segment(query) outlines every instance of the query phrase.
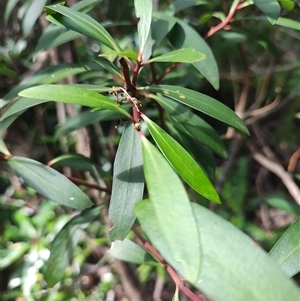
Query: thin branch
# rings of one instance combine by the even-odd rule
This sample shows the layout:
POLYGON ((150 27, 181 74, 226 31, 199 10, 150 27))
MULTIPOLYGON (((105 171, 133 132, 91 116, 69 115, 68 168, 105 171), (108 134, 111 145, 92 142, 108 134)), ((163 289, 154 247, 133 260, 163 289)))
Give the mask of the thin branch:
POLYGON ((119 61, 121 66, 122 72, 124 76, 126 88, 126 90, 131 91, 135 91, 136 89, 132 82, 131 81, 129 73, 129 68, 127 63, 124 58, 121 58, 119 61))

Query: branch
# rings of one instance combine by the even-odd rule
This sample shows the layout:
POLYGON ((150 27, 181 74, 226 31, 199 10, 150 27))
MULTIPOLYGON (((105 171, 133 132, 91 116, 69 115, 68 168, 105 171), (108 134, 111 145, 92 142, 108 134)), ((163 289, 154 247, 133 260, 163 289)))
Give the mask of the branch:
POLYGON ((121 66, 122 72, 124 76, 126 88, 126 90, 131 91, 135 91, 136 89, 132 82, 131 81, 129 73, 129 68, 127 63, 124 58, 121 58, 119 61, 121 66))

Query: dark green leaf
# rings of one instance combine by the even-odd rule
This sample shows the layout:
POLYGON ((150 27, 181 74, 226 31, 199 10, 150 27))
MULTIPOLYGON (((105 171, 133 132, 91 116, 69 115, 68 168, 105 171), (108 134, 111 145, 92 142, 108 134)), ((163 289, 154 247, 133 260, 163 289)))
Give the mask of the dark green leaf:
POLYGON ((274 246, 269 253, 269 256, 280 266, 283 271, 288 277, 292 277, 300 272, 300 235, 299 237, 300 231, 300 218, 298 218, 287 230, 281 237, 274 246))
POLYGON ((114 164, 113 179, 112 192, 109 209, 109 217, 113 222, 113 228, 108 232, 112 241, 118 240, 122 240, 126 237, 132 226, 136 218, 133 209, 136 202, 142 199, 144 188, 143 163, 141 144, 140 138, 132 123, 128 122, 119 144, 114 164))
POLYGON ((94 62, 100 65, 111 73, 115 74, 121 78, 122 80, 124 77, 123 75, 116 66, 108 60, 104 58, 101 57, 96 59, 95 58, 94 62))
POLYGON ((168 114, 173 122, 175 127, 187 133, 192 137, 208 147, 214 152, 219 155, 226 160, 227 156, 226 148, 223 143, 213 128, 201 118, 195 114, 190 110, 184 106, 166 97, 159 95, 151 95, 151 98, 155 99, 163 108, 168 114))
POLYGON ((170 36, 170 40, 172 44, 176 49, 187 48, 194 48, 198 51, 202 53, 206 56, 204 60, 198 62, 192 63, 206 79, 211 83, 213 87, 217 90, 219 89, 219 76, 217 64, 214 57, 212 52, 207 44, 197 32, 186 23, 176 19, 177 23, 172 30, 170 36))
POLYGON ((144 115, 142 117, 146 123, 149 130, 156 143, 162 152, 165 157, 171 165, 176 171, 190 187, 206 198, 212 201, 217 203, 221 203, 218 195, 206 174, 188 152, 173 138, 157 125, 144 115))
POLYGON ((189 200, 182 183, 179 178, 158 150, 144 137, 142 137, 144 166, 144 171, 148 190, 151 200, 145 200, 138 202, 135 206, 135 212, 143 228, 155 247, 169 264, 174 268, 186 279, 191 282, 196 281, 199 277, 201 265, 201 258, 200 235, 191 207, 189 200))
POLYGON ((111 36, 105 29, 105 28, 92 18, 84 13, 78 12, 70 8, 65 7, 61 5, 53 5, 45 7, 46 12, 51 15, 51 17, 55 19, 55 21, 67 28, 74 31, 90 37, 101 42, 110 48, 116 51, 122 51, 121 47, 119 46, 111 36))
POLYGON ((84 106, 92 107, 96 108, 112 110, 128 117, 130 116, 129 113, 122 108, 115 102, 107 97, 90 90, 68 85, 40 85, 42 86, 37 86, 21 91, 19 95, 34 99, 39 98, 45 99, 49 101, 77 104, 84 106))
POLYGON ((169 8, 173 13, 176 13, 187 8, 200 5, 208 4, 209 2, 210 1, 200 0, 177 0, 172 3, 169 8))
MULTIPOLYGON (((139 20, 138 23, 139 48, 139 57, 143 57, 142 56, 144 52, 144 48, 150 31, 151 26, 152 14, 152 0, 134 0, 134 3, 136 15, 139 20)), ((145 49, 146 51, 147 53, 147 49, 145 49)))
POLYGON ((182 48, 184 49, 180 49, 169 52, 153 58, 144 63, 147 64, 154 62, 183 62, 190 63, 202 60, 206 57, 205 56, 204 54, 197 51, 193 48, 182 48))
POLYGON ((247 134, 250 134, 246 126, 242 120, 229 108, 220 102, 208 96, 193 90, 181 87, 165 85, 159 85, 157 86, 149 86, 141 89, 149 90, 151 91, 160 93, 167 97, 171 98, 175 100, 193 108, 205 114, 223 122, 247 134))
POLYGON ((120 260, 129 262, 137 264, 156 265, 158 264, 158 262, 154 260, 152 256, 142 248, 141 247, 130 240, 125 238, 123 241, 114 241, 111 246, 110 253, 116 258, 120 260))
POLYGON ((281 10, 280 6, 277 0, 254 0, 254 4, 264 13, 270 22, 270 23, 274 25, 280 14, 280 10, 281 10))
POLYGON ((202 206, 192 203, 192 208, 200 229, 203 254, 203 263, 200 277, 193 284, 194 286, 213 298, 214 300, 231 301, 282 301, 286 300, 293 301, 297 301, 300 293, 294 282, 287 278, 267 255, 263 249, 254 241, 227 221, 202 206))
POLYGON ((36 161, 21 157, 14 156, 8 159, 8 163, 10 166, 25 182, 28 185, 44 196, 54 201, 72 208, 78 209, 82 210, 93 205, 92 201, 87 196, 83 191, 70 181, 66 177, 55 170, 36 161))
POLYGON ((67 267, 68 267, 71 261, 74 249, 78 242, 80 233, 79 228, 85 229, 92 221, 99 217, 102 207, 100 206, 94 206, 94 207, 86 209, 78 215, 74 217, 67 223, 64 226, 57 235, 51 244, 50 256, 46 264, 46 268, 45 279, 50 287, 53 287, 63 276, 67 267))

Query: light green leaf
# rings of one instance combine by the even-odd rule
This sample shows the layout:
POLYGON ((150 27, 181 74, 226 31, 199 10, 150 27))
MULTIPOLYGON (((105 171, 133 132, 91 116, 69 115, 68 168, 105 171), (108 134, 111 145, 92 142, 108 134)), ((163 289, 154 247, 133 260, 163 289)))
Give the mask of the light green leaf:
POLYGON ((225 147, 218 135, 212 127, 202 119, 190 110, 184 106, 166 97, 159 95, 151 95, 150 97, 156 100, 163 108, 167 112, 176 128, 184 131, 192 137, 208 147, 214 152, 223 158, 227 160, 227 152, 225 147))
POLYGON ((6 268, 10 266, 15 262, 21 258, 24 254, 30 247, 30 245, 26 242, 19 241, 15 243, 11 243, 4 249, 1 248, 0 257, 1 262, 0 269, 1 271, 6 268))
POLYGON ((228 301, 284 301, 288 299, 290 301, 298 301, 300 292, 293 281, 288 278, 282 273, 273 260, 269 258, 264 250, 254 241, 230 223, 209 210, 197 204, 192 203, 193 211, 199 226, 201 237, 203 256, 203 264, 200 277, 192 284, 197 288, 215 300, 228 301))
POLYGON ((186 23, 175 18, 177 23, 174 27, 170 33, 169 38, 171 43, 176 49, 187 48, 194 48, 205 55, 205 59, 201 61, 193 63, 194 67, 211 83, 213 87, 217 90, 219 89, 219 74, 217 64, 214 57, 212 52, 207 44, 199 34, 192 28, 186 23))
POLYGON ((63 276, 67 268, 71 262, 74 249, 78 242, 80 233, 79 228, 84 229, 93 221, 98 218, 103 207, 99 206, 94 206, 94 207, 86 209, 77 215, 67 222, 54 239, 51 244, 50 256, 46 263, 45 279, 50 287, 53 287, 63 276))
POLYGON ((20 0, 8 0, 5 6, 4 17, 4 24, 7 25, 7 22, 11 14, 11 13, 18 2, 20 0))
POLYGON ((288 277, 292 277, 300 272, 300 218, 298 218, 286 231, 277 242, 274 246, 269 253, 269 256, 277 262, 277 263, 288 277))
POLYGON ((7 147, 2 138, 1 136, 0 138, 0 153, 5 154, 3 155, 9 156, 10 154, 10 153, 7 147))
POLYGON ((130 116, 129 113, 122 108, 115 102, 107 97, 90 90, 84 89, 78 87, 67 85, 42 85, 40 86, 36 86, 22 91, 18 95, 22 96, 35 99, 40 98, 50 101, 77 104, 84 106, 92 107, 96 108, 112 110, 128 117, 130 116))
POLYGON ((300 216, 300 206, 297 204, 293 202, 286 200, 280 197, 272 196, 267 198, 266 203, 271 206, 279 209, 291 214, 295 215, 300 216))
POLYGON ((14 88, 0 100, 0 108, 1 108, 8 104, 10 100, 17 96, 19 92, 27 88, 41 84, 49 84, 57 82, 61 80, 70 76, 85 72, 88 70, 86 68, 77 64, 69 63, 63 64, 48 67, 40 71, 29 77, 24 80, 14 88))
POLYGON ((277 0, 254 0, 254 2, 255 6, 261 10, 266 16, 270 22, 270 23, 274 25, 280 14, 281 8, 277 0))
POLYGON ((110 237, 112 241, 125 239, 131 228, 136 218, 133 209, 136 202, 142 199, 144 188, 143 163, 141 144, 140 138, 132 123, 133 122, 128 122, 120 140, 114 164, 113 179, 112 192, 109 209, 109 219, 113 221, 113 226, 109 232, 110 237))
POLYGON ((122 51, 122 49, 105 29, 105 28, 92 18, 84 13, 78 12, 70 8, 65 7, 61 5, 53 5, 45 7, 46 12, 51 15, 51 17, 55 19, 55 21, 67 28, 74 31, 90 37, 101 42, 108 47, 116 51, 122 51))
POLYGON ((116 258, 120 260, 129 262, 137 264, 156 265, 158 264, 151 255, 138 245, 130 240, 126 238, 122 241, 113 241, 109 252, 116 258))
POLYGON ((175 62, 190 63, 202 60, 206 57, 204 54, 197 51, 193 48, 185 48, 176 50, 170 52, 153 58, 147 61, 145 64, 148 64, 154 62, 175 62))
POLYGON ((156 143, 162 152, 165 157, 171 165, 187 184, 201 195, 210 200, 217 203, 221 203, 218 195, 206 174, 188 152, 173 138, 168 134, 161 128, 144 115, 142 117, 146 123, 149 130, 156 143))
POLYGON ((276 22, 276 25, 278 25, 289 28, 300 31, 300 22, 298 21, 293 20, 291 19, 280 17, 279 17, 276 22))
POLYGON ((119 55, 120 56, 130 58, 137 61, 138 59, 138 54, 134 51, 129 50, 127 51, 114 52, 108 53, 110 52, 106 53, 102 53, 98 56, 101 57, 107 57, 119 55))
POLYGON ((134 3, 136 15, 139 20, 138 23, 139 48, 139 56, 141 59, 144 52, 144 48, 150 31, 151 26, 152 12, 152 0, 134 0, 134 3))
POLYGON ((145 137, 142 137, 144 166, 144 171, 148 190, 151 200, 145 200, 138 202, 135 206, 135 212, 139 221, 153 245, 170 265, 175 269, 186 279, 191 282, 195 281, 199 278, 201 263, 200 235, 191 207, 189 200, 183 185, 179 178, 174 171, 161 154, 145 137))
POLYGON ((160 85, 156 86, 151 86, 145 87, 140 89, 148 90, 160 93, 167 97, 168 97, 204 113, 205 114, 223 122, 249 135, 249 131, 243 121, 229 108, 220 102, 208 96, 193 90, 181 87, 166 85, 160 85))
POLYGON ((36 161, 29 159, 15 156, 8 159, 7 161, 10 166, 25 182, 28 185, 47 198, 69 207, 81 210, 93 205, 93 203, 82 190, 66 178, 66 177, 55 170, 36 161))

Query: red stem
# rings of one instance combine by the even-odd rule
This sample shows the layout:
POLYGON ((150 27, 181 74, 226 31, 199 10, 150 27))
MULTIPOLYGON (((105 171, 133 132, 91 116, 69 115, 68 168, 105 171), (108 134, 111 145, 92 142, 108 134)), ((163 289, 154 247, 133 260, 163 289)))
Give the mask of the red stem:
POLYGON ((135 67, 133 72, 132 83, 135 86, 136 85, 139 71, 142 65, 142 61, 139 59, 137 62, 136 67, 135 67))
POLYGON ((136 90, 135 85, 131 82, 129 72, 129 68, 127 63, 123 57, 119 60, 121 66, 122 72, 124 76, 126 88, 127 91, 134 91, 136 90))
POLYGON ((219 24, 216 26, 212 27, 206 35, 205 38, 206 39, 213 35, 214 34, 218 31, 222 29, 231 22, 233 17, 235 13, 239 8, 240 2, 242 0, 239 0, 235 5, 235 6, 231 8, 227 16, 224 21, 219 24))

